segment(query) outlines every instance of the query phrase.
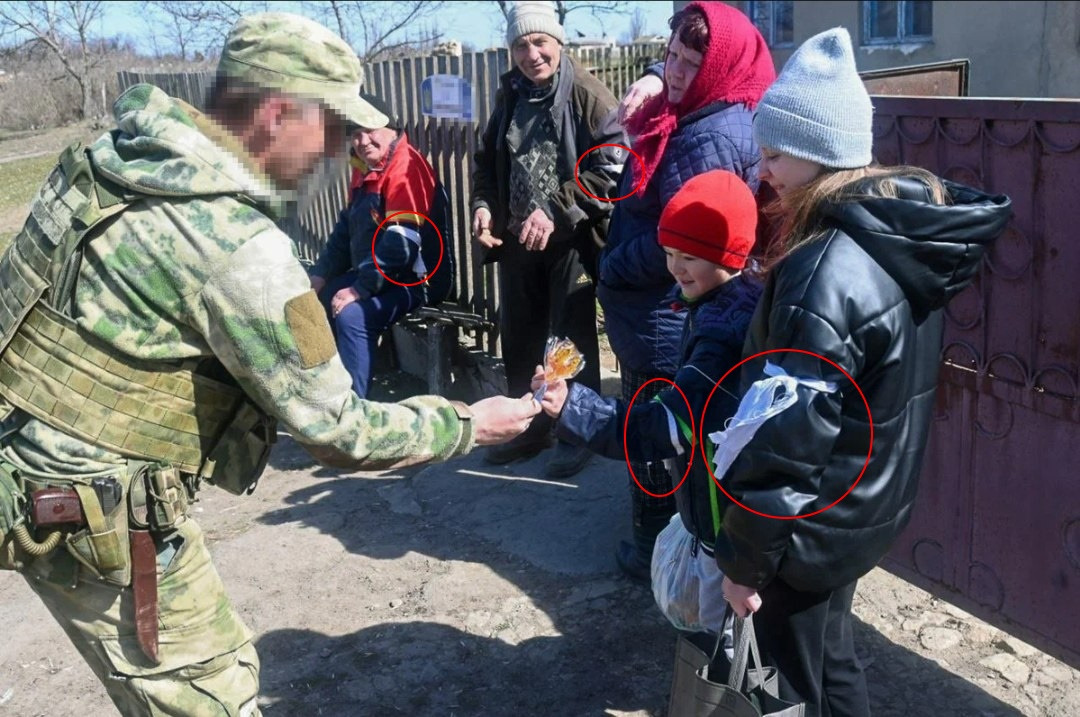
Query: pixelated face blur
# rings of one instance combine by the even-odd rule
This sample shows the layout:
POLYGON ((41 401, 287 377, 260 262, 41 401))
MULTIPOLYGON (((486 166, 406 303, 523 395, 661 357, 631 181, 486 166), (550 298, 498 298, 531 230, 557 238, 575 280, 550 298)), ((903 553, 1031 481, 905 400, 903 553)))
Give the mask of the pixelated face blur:
POLYGON ((810 161, 794 157, 790 155, 767 148, 761 148, 761 155, 762 159, 758 166, 758 176, 760 181, 767 182, 777 193, 782 203, 792 191, 805 185, 822 174, 825 170, 823 165, 810 161))
POLYGON ((294 190, 303 178, 314 170, 319 161, 325 157, 341 152, 341 137, 344 131, 344 120, 334 111, 326 108, 314 101, 285 97, 274 97, 267 101, 260 110, 269 137, 263 152, 263 169, 281 188, 294 190))
POLYGON ((703 59, 702 53, 692 49, 682 43, 676 32, 670 39, 664 67, 664 77, 668 95, 668 101, 674 105, 680 102, 700 69, 703 59))
POLYGON ((512 46, 513 60, 517 68, 533 83, 540 86, 548 85, 558 70, 561 58, 561 45, 555 38, 545 33, 533 33, 516 38, 512 46))
POLYGON ((368 167, 378 167, 382 165, 388 156, 391 146, 398 134, 396 130, 389 128, 368 129, 364 128, 355 128, 351 137, 352 146, 357 156, 361 158, 368 167))
POLYGON ((730 280, 734 274, 723 267, 706 260, 670 247, 664 247, 666 258, 667 269, 679 284, 682 294, 688 299, 693 300, 698 298, 730 280))

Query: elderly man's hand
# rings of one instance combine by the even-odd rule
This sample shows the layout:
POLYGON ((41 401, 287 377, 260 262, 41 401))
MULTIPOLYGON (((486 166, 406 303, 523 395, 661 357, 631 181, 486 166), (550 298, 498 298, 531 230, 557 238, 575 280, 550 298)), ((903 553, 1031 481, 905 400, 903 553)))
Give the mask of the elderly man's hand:
POLYGON ((530 424, 533 417, 540 412, 540 404, 533 400, 529 393, 518 399, 501 396, 490 397, 476 402, 469 407, 473 417, 475 441, 477 445, 488 445, 506 442, 523 432, 530 424))
POLYGON ((495 237, 491 234, 492 222, 492 217, 490 211, 483 207, 479 207, 474 211, 472 226, 472 233, 477 242, 486 248, 490 249, 502 244, 502 240, 495 237))
POLYGON ((354 287, 347 287, 338 291, 331 300, 331 314, 336 317, 347 306, 351 303, 361 300, 363 297, 354 287))
POLYGON ((519 241, 524 244, 526 249, 530 251, 541 251, 545 249, 549 239, 555 228, 553 222, 542 209, 536 208, 523 223, 519 237, 519 241))
POLYGON ((618 117, 620 124, 625 124, 645 103, 663 91, 663 81, 659 76, 648 74, 632 84, 620 102, 618 109, 618 117))

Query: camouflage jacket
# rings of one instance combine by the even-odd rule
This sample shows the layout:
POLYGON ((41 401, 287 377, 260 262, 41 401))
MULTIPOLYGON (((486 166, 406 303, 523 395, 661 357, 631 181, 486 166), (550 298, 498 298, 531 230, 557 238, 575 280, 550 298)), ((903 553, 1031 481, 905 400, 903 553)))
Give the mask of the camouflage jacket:
MULTIPOLYGON (((90 149, 94 165, 103 175, 142 197, 99 234, 88 238, 76 288, 74 317, 81 328, 129 357, 171 362, 215 355, 250 397, 322 461, 342 468, 373 469, 448 458, 472 449, 472 430, 448 401, 437 396, 420 396, 389 405, 360 399, 352 392, 350 378, 335 350, 329 327, 289 238, 277 228, 273 218, 282 211, 282 198, 232 136, 193 108, 146 84, 125 91, 113 106, 118 128, 98 139, 90 149)), ((4 457, 32 472, 82 475, 113 469, 124 459, 32 420, 0 441, 4 457)))

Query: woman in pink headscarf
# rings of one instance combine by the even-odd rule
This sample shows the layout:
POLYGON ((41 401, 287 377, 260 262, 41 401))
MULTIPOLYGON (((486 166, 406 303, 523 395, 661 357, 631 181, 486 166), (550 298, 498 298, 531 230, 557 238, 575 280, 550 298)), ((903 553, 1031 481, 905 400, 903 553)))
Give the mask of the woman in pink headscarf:
MULTIPOLYGON (((723 3, 693 2, 670 18, 671 34, 663 67, 663 90, 640 108, 627 123, 634 151, 641 157, 641 163, 630 157, 615 196, 631 195, 616 205, 605 250, 600 259, 598 296, 604 311, 606 330, 621 367, 623 398, 630 402, 643 384, 652 378, 674 378, 685 312, 672 306, 676 288, 656 236, 661 210, 688 179, 716 168, 732 171, 756 191, 759 151, 752 137, 752 110, 776 75, 766 41, 743 13, 723 3)), ((647 582, 654 539, 675 511, 675 498, 654 498, 630 482, 633 510, 633 541, 620 543, 616 556, 620 567, 630 576, 647 582)), ((631 463, 635 476, 650 493, 668 493, 673 486, 662 464, 631 463)), ((647 400, 667 385, 656 381, 643 390, 638 400, 647 400)))

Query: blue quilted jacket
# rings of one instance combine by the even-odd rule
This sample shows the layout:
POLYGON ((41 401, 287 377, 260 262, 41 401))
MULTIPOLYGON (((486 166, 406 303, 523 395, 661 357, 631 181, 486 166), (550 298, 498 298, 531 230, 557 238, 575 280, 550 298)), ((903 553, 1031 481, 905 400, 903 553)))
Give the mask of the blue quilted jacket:
MULTIPOLYGON (((726 169, 742 177, 753 191, 757 190, 758 149, 751 136, 752 111, 741 104, 734 105, 720 102, 709 105, 682 118, 670 137, 660 164, 640 198, 635 193, 616 204, 605 248, 600 258, 598 296, 603 309, 608 337, 623 369, 652 374, 674 375, 678 367, 680 341, 683 325, 683 313, 674 311, 665 299, 675 284, 666 267, 665 255, 657 240, 657 228, 662 209, 683 184, 694 176, 715 169, 726 169)), ((635 174, 628 169, 623 172, 616 197, 630 193, 635 174)), ((626 163, 628 168, 635 164, 632 159, 626 163)))

